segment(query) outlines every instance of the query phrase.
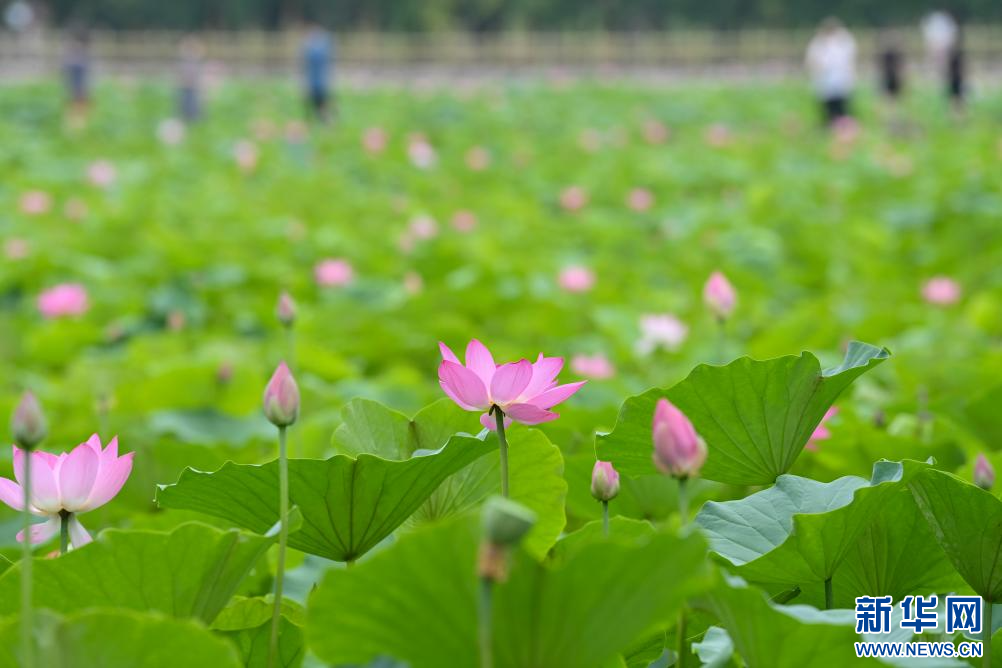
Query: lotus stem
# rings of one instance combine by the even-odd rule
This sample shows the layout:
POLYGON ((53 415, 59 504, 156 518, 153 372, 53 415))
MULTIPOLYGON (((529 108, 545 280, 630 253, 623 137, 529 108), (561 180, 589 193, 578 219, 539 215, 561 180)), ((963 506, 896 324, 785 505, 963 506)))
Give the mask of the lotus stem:
POLYGON ((272 668, 276 665, 278 654, 278 646, 282 604, 286 549, 288 532, 289 493, 287 447, 287 426, 278 426, 279 454, 279 478, 280 496, 279 501, 280 523, 279 540, 274 592, 274 605, 267 665, 272 668))
POLYGON ((478 625, 479 629, 480 661, 480 668, 493 668, 492 629, 492 608, 493 580, 489 577, 480 577, 480 584, 478 625))
POLYGON ((496 405, 491 408, 495 418, 499 443, 500 465, 501 472, 502 494, 503 497, 509 497, 508 453, 508 443, 506 437, 504 422, 504 412, 496 405))
POLYGON ((73 514, 65 510, 61 510, 59 514, 60 518, 60 556, 64 555, 68 552, 69 546, 69 523, 73 514))
POLYGON ((610 532, 609 521, 609 503, 606 499, 602 501, 603 515, 603 527, 604 535, 608 536, 610 532))
POLYGON ((31 514, 30 509, 31 467, 32 457, 30 452, 26 451, 24 462, 23 501, 22 515, 23 521, 23 534, 21 568, 21 592, 22 596, 21 613, 21 633, 23 665, 27 668, 34 668, 33 621, 32 569, 31 514))

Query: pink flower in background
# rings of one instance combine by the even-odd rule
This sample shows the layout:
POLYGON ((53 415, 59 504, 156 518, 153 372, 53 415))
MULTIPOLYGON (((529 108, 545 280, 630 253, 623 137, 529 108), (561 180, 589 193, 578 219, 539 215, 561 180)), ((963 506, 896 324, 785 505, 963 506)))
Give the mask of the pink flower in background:
POLYGON ((704 302, 719 319, 723 320, 729 317, 736 305, 737 301, 736 291, 723 273, 715 270, 711 275, 704 286, 703 294, 704 302))
POLYGON ((408 145, 408 156, 411 163, 416 167, 423 170, 428 169, 434 165, 437 160, 437 155, 435 150, 426 138, 422 134, 411 135, 408 145))
POLYGON ((859 136, 861 131, 860 123, 851 116, 841 116, 834 121, 832 125, 833 138, 837 143, 845 145, 854 143, 859 136))
POLYGON ((403 281, 404 291, 411 295, 415 295, 419 293, 423 290, 424 283, 423 279, 419 273, 411 271, 405 274, 403 281))
POLYGON ((474 146, 469 149, 465 156, 465 163, 470 170, 478 172, 486 170, 491 165, 491 154, 487 149, 481 146, 474 146))
POLYGON ((83 220, 88 215, 88 209, 86 204, 83 200, 73 197, 66 201, 63 210, 63 212, 67 219, 76 222, 83 220))
POLYGON ((82 314, 87 311, 89 306, 87 290, 81 284, 73 283, 66 283, 57 285, 43 292, 38 296, 37 305, 39 311, 45 318, 55 318, 82 314))
POLYGON ((831 433, 828 427, 827 422, 838 414, 838 407, 832 406, 827 410, 819 424, 812 433, 805 447, 806 450, 817 451, 818 441, 826 440, 831 437, 831 433))
POLYGON ((408 228, 409 233, 417 240, 426 240, 434 238, 438 233, 438 223, 434 218, 428 215, 420 215, 411 219, 408 228))
POLYGON ((650 314, 642 315, 640 319, 641 336, 636 345, 638 352, 643 355, 648 355, 658 348, 663 348, 671 352, 676 351, 686 339, 689 331, 688 326, 675 316, 669 313, 663 314, 650 314))
POLYGON ((648 190, 644 188, 634 188, 628 194, 626 202, 628 207, 635 212, 643 212, 647 211, 653 206, 654 200, 653 194, 648 190))
POLYGON ((953 279, 945 276, 937 276, 928 280, 922 287, 922 297, 926 302, 934 305, 943 306, 951 305, 957 303, 961 297, 962 291, 960 284, 953 279))
POLYGON ((38 190, 31 190, 22 195, 19 202, 19 207, 21 212, 28 215, 41 215, 46 213, 51 209, 52 203, 50 195, 44 191, 38 190))
MULTIPOLYGON (((75 516, 102 506, 112 500, 119 492, 131 473, 134 453, 118 456, 118 438, 113 438, 104 450, 100 439, 95 433, 84 443, 77 446, 69 453, 55 455, 41 451, 34 451, 29 454, 15 446, 13 450, 14 481, 0 477, 0 501, 16 510, 23 510, 24 457, 31 456, 31 496, 29 500, 29 511, 34 515, 48 518, 46 522, 31 526, 29 541, 33 544, 45 543, 60 532, 60 512, 70 512, 69 529, 72 546, 77 548, 92 541, 91 537, 75 516)), ((18 542, 24 540, 23 531, 17 535, 18 542)))
POLYGON ((557 385, 556 378, 563 366, 563 358, 544 357, 541 352, 534 364, 525 359, 497 366, 488 349, 476 338, 467 345, 465 366, 461 363, 451 349, 443 343, 439 344, 443 360, 439 368, 439 380, 444 392, 463 409, 471 411, 482 411, 481 424, 489 429, 495 428, 495 419, 487 412, 496 405, 508 419, 531 425, 555 420, 560 416, 548 409, 570 398, 586 381, 557 385))
POLYGON ((186 129, 184 123, 178 119, 174 118, 168 118, 160 122, 157 128, 157 136, 160 142, 167 146, 175 146, 181 143, 185 137, 186 129))
POLYGON ((722 148, 727 146, 731 143, 732 139, 731 131, 727 125, 720 123, 716 123, 709 126, 704 133, 704 140, 707 145, 716 148, 722 148))
POLYGON ((243 172, 247 173, 251 172, 257 167, 259 160, 259 150, 256 144, 248 140, 239 140, 234 147, 234 159, 237 165, 243 172))
POLYGON ((13 261, 20 260, 26 258, 30 251, 29 243, 24 238, 10 238, 4 242, 4 254, 7 259, 13 261))
POLYGON ((651 119, 644 122, 642 132, 645 141, 650 144, 654 145, 663 144, 669 137, 669 130, 664 124, 657 120, 651 119))
POLYGON ((591 494, 597 500, 608 502, 613 499, 618 495, 620 488, 620 476, 613 466, 610 462, 597 461, 593 467, 591 483, 591 494))
POLYGON ((994 485, 995 479, 995 472, 993 467, 983 453, 979 453, 976 459, 973 474, 973 480, 975 484, 983 489, 988 490, 994 485))
POLYGON ((477 225, 478 221, 476 216, 472 211, 466 210, 458 210, 453 216, 451 220, 452 225, 458 232, 467 233, 473 230, 477 225))
POLYGON ((87 177, 90 183, 95 186, 101 188, 107 188, 114 184, 117 179, 117 170, 113 164, 107 160, 102 159, 91 162, 87 169, 87 177))
POLYGON ((653 417, 652 436, 654 446, 653 459, 655 466, 665 474, 684 479, 698 474, 707 456, 707 448, 705 442, 700 438, 691 422, 684 413, 666 399, 658 399, 653 417))
POLYGON ((380 127, 369 127, 364 130, 362 137, 362 146, 366 152, 373 155, 382 153, 386 149, 388 142, 388 137, 386 132, 380 127))
POLYGON ((573 185, 564 189, 560 194, 559 198, 561 207, 567 211, 574 212, 580 211, 588 202, 588 194, 581 186, 573 185))
POLYGON ((578 265, 574 265, 565 268, 561 271, 558 277, 558 283, 561 288, 568 292, 575 293, 586 292, 593 288, 596 279, 594 273, 586 267, 578 265))
POLYGON ((601 380, 610 378, 615 375, 615 369, 612 363, 601 352, 593 355, 579 354, 571 358, 571 369, 575 374, 588 378, 601 380))
POLYGON ((354 270, 352 266, 348 261, 338 258, 329 258, 321 261, 315 265, 314 272, 315 282, 322 287, 343 286, 351 283, 354 279, 354 270))

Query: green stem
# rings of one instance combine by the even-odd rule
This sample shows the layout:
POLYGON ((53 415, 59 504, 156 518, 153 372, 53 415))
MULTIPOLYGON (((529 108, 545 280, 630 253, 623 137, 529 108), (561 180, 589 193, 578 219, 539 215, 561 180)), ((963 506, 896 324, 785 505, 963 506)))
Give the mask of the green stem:
POLYGON ((686 632, 687 622, 685 608, 683 607, 679 614, 677 629, 677 641, 676 645, 677 659, 675 664, 676 668, 684 668, 686 661, 687 648, 686 647, 686 632))
POLYGON ((983 657, 982 668, 991 668, 992 664, 992 605, 991 601, 983 600, 982 641, 983 657))
POLYGON ((499 441, 500 463, 502 483, 502 495, 509 498, 508 451, 508 443, 506 438, 504 422, 504 412, 496 405, 491 409, 494 414, 496 421, 497 432, 499 441))
POLYGON ((64 555, 68 552, 69 544, 69 521, 73 514, 65 510, 61 510, 59 514, 60 518, 60 555, 64 555))
POLYGON ((603 513, 603 527, 604 535, 608 536, 610 532, 609 525, 609 505, 608 501, 604 500, 602 501, 603 513))
POLYGON ((678 478, 678 499, 680 519, 680 527, 685 528, 688 523, 689 514, 687 478, 678 478))
POLYGON ((480 668, 493 668, 492 632, 492 604, 493 582, 489 577, 481 577, 480 585, 479 608, 478 620, 479 624, 480 668))
POLYGON ((725 356, 726 354, 726 319, 722 317, 717 318, 718 327, 716 347, 716 355, 718 362, 722 364, 726 362, 725 356))
POLYGON ((25 450, 24 455, 23 507, 22 511, 23 523, 23 535, 21 569, 22 600, 21 607, 22 656, 23 664, 26 668, 34 668, 34 648, 32 638, 33 626, 32 565, 31 520, 32 516, 30 510, 31 465, 32 457, 30 451, 25 450))
POLYGON ((834 606, 833 595, 832 578, 830 577, 824 581, 825 601, 825 610, 831 610, 834 606))
POLYGON ((271 668, 275 667, 278 654, 278 645, 282 603, 286 547, 288 535, 288 517, 289 507, 287 442, 286 435, 287 428, 281 425, 278 429, 279 439, 279 495, 280 529, 274 593, 274 604, 267 666, 271 668))

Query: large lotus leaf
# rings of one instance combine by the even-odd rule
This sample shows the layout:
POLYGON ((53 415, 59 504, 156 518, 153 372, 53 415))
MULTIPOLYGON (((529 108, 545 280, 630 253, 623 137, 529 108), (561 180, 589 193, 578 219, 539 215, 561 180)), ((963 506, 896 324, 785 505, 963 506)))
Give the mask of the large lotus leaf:
MULTIPOLYGON (((472 437, 454 437, 438 451, 418 453, 412 458, 396 461, 367 454, 357 456, 338 455, 326 460, 294 459, 289 461, 289 492, 291 503, 298 507, 303 517, 303 528, 289 536, 289 545, 296 549, 338 561, 354 561, 393 532, 429 497, 444 479, 493 449, 493 445, 472 437)), ((219 517, 254 531, 262 531, 278 520, 278 471, 277 460, 261 465, 240 465, 230 462, 212 474, 186 468, 176 484, 161 486, 157 491, 157 502, 161 507, 192 510, 219 517)))
MULTIPOLYGON (((804 605, 780 606, 769 602, 760 590, 746 585, 737 577, 716 588, 696 604, 715 614, 747 668, 840 668, 847 665, 878 666, 882 662, 871 658, 856 658, 852 644, 863 639, 855 633, 855 613, 849 609, 821 610, 804 605)), ((922 665, 937 668, 959 667, 967 665, 957 660, 922 658, 922 665)), ((716 645, 722 648, 726 645, 716 632, 716 645)), ((868 640, 889 640, 885 636, 868 640)))
MULTIPOLYGON (((443 399, 424 408, 412 420, 373 401, 357 400, 348 403, 342 411, 343 424, 336 430, 333 441, 338 451, 350 454, 370 453, 393 459, 405 459, 417 451, 440 447, 456 432, 476 421, 475 416, 458 408, 451 400, 443 399)), ((560 450, 540 431, 516 426, 508 431, 510 493, 512 498, 533 510, 538 520, 523 542, 524 548, 541 560, 554 544, 565 527, 565 503, 567 484, 563 476, 564 464, 560 450)), ((414 523, 435 521, 462 513, 478 505, 490 495, 501 493, 499 456, 495 455, 479 458, 446 478, 413 515, 414 523)), ((497 435, 492 433, 480 435, 497 450, 497 435)))
POLYGON ((823 371, 817 358, 809 353, 761 361, 741 357, 725 366, 699 365, 685 379, 668 390, 654 389, 625 400, 612 433, 598 436, 596 446, 598 459, 612 462, 622 475, 635 476, 656 472, 652 462, 651 424, 657 399, 665 396, 687 415, 708 445, 708 457, 701 474, 705 478, 738 485, 768 485, 790 469, 827 410, 836 399, 856 378, 889 357, 889 351, 859 342, 851 342, 842 364, 823 371))
MULTIPOLYGON (((45 614, 36 619, 36 665, 48 668, 185 668, 239 668, 243 665, 233 645, 194 621, 177 619, 158 614, 126 610, 93 610, 61 617, 45 614)), ((25 665, 20 659, 19 624, 16 618, 0 625, 0 668, 20 668, 25 665)))
MULTIPOLYGON (((208 624, 224 607, 253 566, 275 541, 277 531, 265 537, 236 530, 223 531, 200 523, 187 523, 169 532, 109 529, 101 533, 97 540, 56 559, 33 559, 34 600, 37 606, 63 612, 72 612, 94 607, 113 607, 144 611, 153 610, 179 617, 197 617, 208 624)), ((0 577, 0 615, 16 613, 19 609, 20 567, 16 564, 0 577)))
POLYGON ((6 571, 13 563, 1 555, 0 556, 0 574, 6 571))
MULTIPOLYGON (((267 668, 274 601, 266 598, 253 598, 237 597, 218 615, 211 628, 231 639, 239 649, 246 668, 267 668)), ((305 622, 303 609, 297 605, 284 600, 279 629, 279 641, 276 668, 298 668, 303 662, 305 647, 302 628, 305 622)))
POLYGON ((925 465, 907 461, 903 463, 877 462, 871 481, 850 475, 826 484, 792 475, 782 475, 774 486, 740 500, 706 503, 697 515, 696 521, 709 538, 711 549, 732 564, 739 575, 751 581, 802 586, 830 578, 891 494, 925 465))
POLYGON ((951 474, 929 469, 909 482, 910 490, 937 540, 958 572, 972 589, 988 601, 1002 602, 1002 502, 992 494, 951 474))
MULTIPOLYGON (((576 668, 609 664, 620 653, 652 631, 670 625, 682 599, 705 590, 710 580, 703 541, 695 534, 685 538, 664 534, 622 539, 598 537, 573 549, 558 565, 542 565, 521 549, 513 556, 508 581, 496 587, 494 598, 494 664, 499 668, 576 668)), ((329 664, 365 663, 378 656, 389 656, 406 662, 413 668, 441 668, 444 656, 454 668, 477 667, 477 598, 476 559, 481 527, 475 517, 464 517, 416 530, 355 568, 330 572, 309 601, 308 638, 311 649, 329 664)))

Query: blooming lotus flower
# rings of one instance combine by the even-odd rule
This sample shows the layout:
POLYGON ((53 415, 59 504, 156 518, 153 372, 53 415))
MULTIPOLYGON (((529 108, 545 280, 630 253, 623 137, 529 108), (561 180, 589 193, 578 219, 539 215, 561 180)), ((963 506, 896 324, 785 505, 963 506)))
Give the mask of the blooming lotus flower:
POLYGON ((641 316, 640 321, 641 336, 636 345, 637 351, 643 355, 649 355, 657 348, 662 347, 670 352, 676 351, 686 339, 688 334, 688 326, 672 314, 666 313, 664 314, 649 314, 641 316))
POLYGON ((653 194, 648 190, 644 188, 634 188, 628 194, 626 202, 628 207, 632 210, 639 213, 647 211, 653 206, 654 200, 653 194))
POLYGON ((579 354, 574 356, 571 361, 571 368, 575 374, 589 378, 596 379, 608 379, 615 375, 615 368, 609 360, 602 353, 592 355, 579 354))
POLYGON ((488 412, 495 405, 508 419, 531 425, 555 420, 560 416, 549 409, 572 396, 586 381, 556 385, 556 378, 563 366, 563 358, 539 356, 534 364, 525 359, 515 362, 497 365, 488 349, 479 341, 475 339, 468 344, 466 351, 466 365, 462 364, 450 348, 443 343, 439 344, 443 360, 439 368, 439 381, 445 393, 464 410, 482 411, 481 424, 490 430, 496 427, 494 418, 488 412))
POLYGON ((266 417, 271 423, 279 427, 286 427, 294 423, 298 417, 300 405, 300 396, 297 384, 284 360, 279 365, 266 386, 263 397, 263 410, 266 417))
POLYGON ((710 146, 716 148, 722 148, 728 146, 731 142, 732 137, 730 129, 727 125, 720 123, 716 123, 709 126, 704 133, 704 141, 710 146))
POLYGON ((580 186, 573 185, 564 189, 560 194, 559 200, 562 208, 570 212, 576 212, 582 209, 588 203, 588 193, 580 186))
POLYGON ((437 154, 435 150, 425 137, 419 135, 411 138, 408 145, 408 156, 412 164, 416 167, 423 170, 432 167, 437 160, 437 154))
POLYGON ((696 432, 690 420, 676 407, 666 399, 662 398, 657 403, 653 419, 652 435, 654 446, 653 458, 655 466, 663 472, 674 477, 684 479, 698 474, 707 456, 706 444, 696 432))
POLYGON ((951 305, 959 301, 962 291, 960 285, 954 279, 944 276, 937 276, 930 279, 923 285, 922 292, 923 299, 930 304, 941 306, 951 305))
POLYGON ((40 313, 47 318, 56 318, 66 316, 78 315, 86 312, 89 306, 87 291, 82 285, 74 283, 66 283, 57 285, 41 293, 37 300, 37 306, 40 313))
POLYGON ((383 152, 387 146, 388 140, 387 134, 382 128, 376 127, 369 127, 363 133, 362 140, 362 144, 365 151, 371 154, 378 154, 383 152))
POLYGON ((114 184, 117 178, 117 171, 114 165, 108 160, 98 160, 91 163, 87 169, 87 177, 91 184, 97 187, 106 188, 114 184))
POLYGON ((979 453, 975 463, 973 478, 976 485, 986 490, 990 489, 993 485, 995 480, 995 472, 993 467, 983 453, 979 453))
POLYGON ((591 493, 594 498, 598 500, 607 502, 613 499, 618 495, 620 487, 620 477, 618 473, 610 462, 596 461, 593 469, 591 483, 591 493))
POLYGON ((467 233, 473 230, 477 224, 477 218, 475 214, 468 210, 458 210, 453 216, 451 220, 452 225, 458 232, 467 233))
POLYGON ((832 406, 827 410, 819 424, 812 433, 805 448, 812 451, 817 450, 818 441, 830 439, 831 433, 826 423, 838 413, 838 407, 832 406))
POLYGON ((561 271, 558 277, 558 283, 563 290, 573 293, 584 292, 589 291, 594 285, 596 279, 594 274, 588 267, 577 265, 567 267, 561 271))
POLYGON ((736 305, 737 299, 736 291, 722 272, 714 271, 705 284, 703 293, 704 301, 719 319, 723 320, 730 316, 736 305))
POLYGON ((664 143, 669 138, 669 131, 667 127, 659 121, 650 119, 643 124, 643 137, 647 143, 656 145, 664 143))
POLYGON ((29 215, 41 215, 46 213, 51 209, 52 203, 51 197, 47 192, 39 190, 33 190, 24 193, 21 197, 19 203, 19 207, 22 213, 29 215))
POLYGON ((418 215, 411 219, 408 226, 408 231, 413 238, 420 240, 426 240, 434 238, 438 233, 438 223, 434 218, 428 215, 418 215))
MULTIPOLYGON (((45 543, 60 532, 61 513, 69 513, 69 534, 73 547, 79 547, 93 540, 75 516, 104 505, 116 496, 131 473, 134 453, 119 456, 117 437, 112 439, 106 448, 102 449, 100 438, 95 434, 86 442, 75 447, 71 452, 58 455, 37 451, 29 453, 15 446, 13 450, 14 481, 0 477, 0 501, 16 510, 23 510, 23 491, 25 456, 32 456, 29 510, 34 515, 49 518, 46 522, 33 525, 30 530, 30 543, 35 544, 45 543)), ((17 541, 24 541, 23 531, 17 535, 17 541)))
POLYGON ((339 286, 347 285, 353 281, 354 277, 354 271, 352 265, 344 259, 334 258, 320 261, 314 268, 314 276, 317 284, 324 287, 339 286))

